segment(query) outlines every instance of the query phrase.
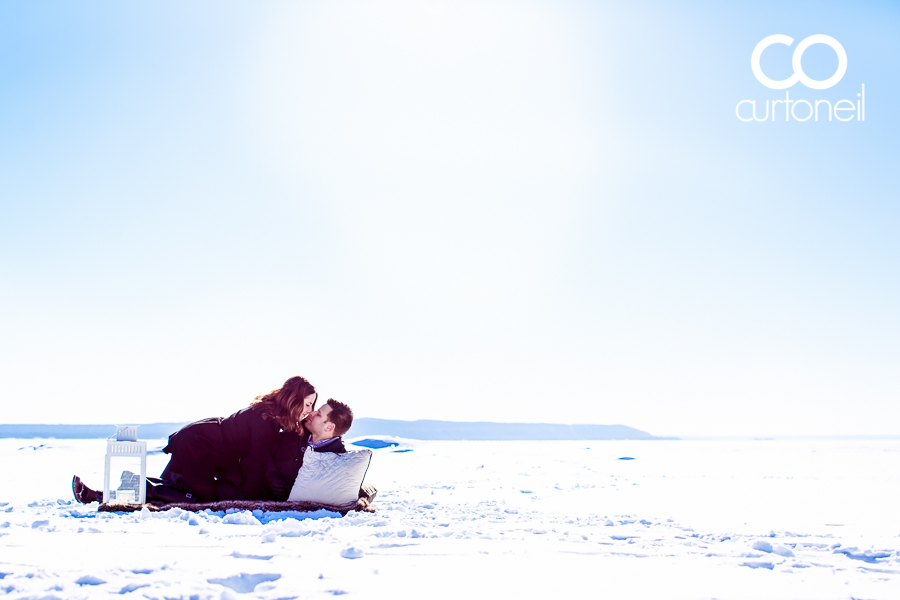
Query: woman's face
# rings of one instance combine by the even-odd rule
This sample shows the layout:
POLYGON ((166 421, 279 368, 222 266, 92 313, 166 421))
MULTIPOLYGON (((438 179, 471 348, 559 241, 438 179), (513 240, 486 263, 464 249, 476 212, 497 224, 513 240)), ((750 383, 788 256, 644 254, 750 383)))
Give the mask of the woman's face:
POLYGON ((306 419, 310 413, 314 410, 315 404, 318 395, 314 393, 307 396, 303 399, 303 407, 301 415, 300 420, 306 419))

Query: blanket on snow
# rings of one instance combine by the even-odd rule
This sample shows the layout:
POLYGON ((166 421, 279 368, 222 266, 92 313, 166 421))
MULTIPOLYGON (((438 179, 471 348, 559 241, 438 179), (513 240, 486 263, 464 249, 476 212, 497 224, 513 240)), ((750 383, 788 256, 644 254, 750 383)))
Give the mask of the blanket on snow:
POLYGON ((343 516, 352 511, 375 512, 368 498, 362 497, 353 505, 336 506, 300 501, 267 501, 245 500, 227 500, 203 503, 152 503, 140 504, 106 503, 100 504, 98 511, 111 512, 134 512, 141 511, 144 507, 153 512, 169 510, 175 508, 180 508, 187 511, 198 512, 209 510, 215 512, 233 510, 244 511, 261 510, 265 512, 283 512, 287 511, 310 512, 323 509, 339 513, 343 516))

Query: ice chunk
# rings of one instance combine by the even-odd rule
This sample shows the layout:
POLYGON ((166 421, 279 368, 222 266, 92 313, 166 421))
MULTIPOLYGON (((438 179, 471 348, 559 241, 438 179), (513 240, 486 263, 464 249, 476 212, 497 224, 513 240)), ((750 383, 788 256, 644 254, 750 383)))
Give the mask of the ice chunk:
POLYGON ((262 523, 248 511, 240 511, 227 514, 223 519, 222 522, 226 524, 249 525, 261 525, 262 523))
POLYGON ((794 552, 790 549, 782 545, 778 545, 773 549, 773 553, 785 557, 794 557, 794 552))

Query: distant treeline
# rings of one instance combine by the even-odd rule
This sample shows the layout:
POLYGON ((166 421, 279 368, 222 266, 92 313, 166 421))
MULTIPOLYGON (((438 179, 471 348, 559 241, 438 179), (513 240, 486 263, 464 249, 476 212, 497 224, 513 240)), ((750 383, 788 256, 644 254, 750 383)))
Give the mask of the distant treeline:
MULTIPOLYGON (((438 421, 432 420, 404 421, 367 418, 357 418, 347 437, 384 435, 423 440, 638 440, 669 439, 654 436, 646 432, 622 425, 575 425, 438 421)), ((115 436, 116 425, 102 424, 92 425, 0 424, 0 438, 14 438, 101 439, 115 436)), ((154 423, 138 425, 138 438, 143 439, 159 439, 166 438, 186 423, 154 423)))

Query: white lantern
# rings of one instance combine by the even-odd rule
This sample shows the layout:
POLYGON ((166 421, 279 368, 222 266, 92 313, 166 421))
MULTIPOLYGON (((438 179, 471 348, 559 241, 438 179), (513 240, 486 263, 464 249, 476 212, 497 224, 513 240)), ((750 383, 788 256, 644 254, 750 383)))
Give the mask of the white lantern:
POLYGON ((103 501, 109 503, 138 503, 142 504, 146 502, 146 465, 147 441, 137 441, 137 426, 117 426, 116 440, 108 439, 105 461, 103 496, 103 501), (117 489, 111 489, 111 477, 118 479, 117 489))

